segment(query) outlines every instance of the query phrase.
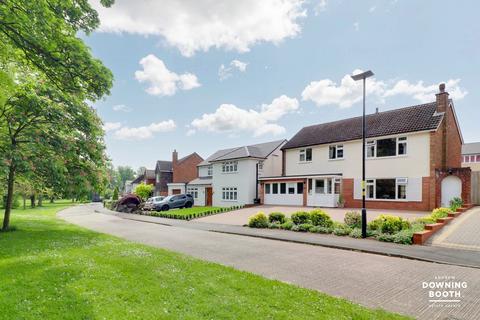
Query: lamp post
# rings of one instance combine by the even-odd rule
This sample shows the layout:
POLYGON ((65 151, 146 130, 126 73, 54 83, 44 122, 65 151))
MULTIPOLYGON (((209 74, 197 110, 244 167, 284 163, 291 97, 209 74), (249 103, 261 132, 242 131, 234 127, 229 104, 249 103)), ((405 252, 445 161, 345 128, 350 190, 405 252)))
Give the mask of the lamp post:
POLYGON ((351 76, 352 79, 356 81, 363 80, 363 106, 362 129, 362 181, 361 185, 362 189, 362 238, 366 238, 367 224, 367 214, 365 201, 366 195, 365 167, 366 153, 366 118, 365 114, 366 86, 366 78, 373 76, 375 74, 369 70, 368 71, 355 75, 351 76))

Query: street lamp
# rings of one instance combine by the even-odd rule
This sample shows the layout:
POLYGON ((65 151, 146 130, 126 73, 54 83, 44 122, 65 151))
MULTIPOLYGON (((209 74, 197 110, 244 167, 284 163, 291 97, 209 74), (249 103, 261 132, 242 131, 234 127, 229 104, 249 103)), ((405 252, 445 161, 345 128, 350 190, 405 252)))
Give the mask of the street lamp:
POLYGON ((362 238, 366 238, 367 220, 367 214, 365 201, 366 193, 365 169, 366 151, 366 121, 365 110, 366 88, 366 78, 373 76, 375 74, 370 70, 356 75, 350 76, 354 81, 363 80, 363 106, 362 129, 362 184, 361 182, 362 190, 362 238))

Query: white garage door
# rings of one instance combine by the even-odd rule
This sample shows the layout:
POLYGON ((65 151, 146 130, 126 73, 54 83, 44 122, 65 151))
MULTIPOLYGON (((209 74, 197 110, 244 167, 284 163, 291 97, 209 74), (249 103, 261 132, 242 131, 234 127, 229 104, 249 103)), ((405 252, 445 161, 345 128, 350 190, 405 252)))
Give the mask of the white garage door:
POLYGON ((443 179, 441 185, 441 203, 442 207, 448 207, 450 206, 450 202, 453 198, 458 197, 462 198, 461 197, 462 184, 461 179, 455 176, 448 176, 443 179))

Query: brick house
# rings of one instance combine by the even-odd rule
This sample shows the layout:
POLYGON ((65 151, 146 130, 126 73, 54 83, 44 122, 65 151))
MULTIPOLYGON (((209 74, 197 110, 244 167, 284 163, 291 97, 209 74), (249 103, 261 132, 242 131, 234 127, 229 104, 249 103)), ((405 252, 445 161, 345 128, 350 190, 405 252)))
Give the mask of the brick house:
POLYGON ((144 184, 155 185, 155 170, 145 169, 142 173, 137 176, 134 180, 130 182, 130 186, 129 186, 125 188, 127 194, 128 193, 133 192, 138 185, 142 183, 144 184))
MULTIPOLYGON (((391 209, 428 210, 441 206, 446 206, 453 197, 461 196, 465 203, 470 203, 471 173, 470 168, 461 168, 461 149, 463 142, 453 103, 442 84, 434 102, 371 114, 366 117, 367 142, 366 149, 366 186, 367 208, 391 209)), ((342 195, 346 207, 361 208, 362 117, 348 119, 305 127, 282 147, 283 168, 281 176, 261 177, 261 195, 263 203, 275 205, 294 205, 334 207, 338 206, 342 195)))
POLYGON ((198 172, 197 165, 201 163, 204 159, 195 152, 180 159, 178 159, 178 154, 175 149, 172 154, 172 179, 167 185, 168 195, 186 193, 186 186, 188 182, 198 177, 198 172))
POLYGON ((168 183, 172 183, 173 175, 172 162, 170 161, 159 160, 157 161, 154 173, 155 184, 154 195, 157 196, 164 196, 168 195, 168 183))

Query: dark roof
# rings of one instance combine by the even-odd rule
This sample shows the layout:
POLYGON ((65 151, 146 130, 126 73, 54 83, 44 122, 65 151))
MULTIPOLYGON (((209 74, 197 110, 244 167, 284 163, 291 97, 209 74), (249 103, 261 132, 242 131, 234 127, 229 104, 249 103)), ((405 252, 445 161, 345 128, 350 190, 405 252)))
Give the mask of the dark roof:
POLYGON ((145 175, 143 172, 142 174, 136 177, 131 183, 132 184, 137 184, 141 183, 144 179, 145 175))
POLYGON ((275 141, 240 147, 222 150, 218 151, 198 165, 205 165, 215 161, 221 161, 233 159, 244 158, 259 158, 264 159, 268 157, 272 152, 286 142, 286 140, 279 140, 275 141))
POLYGON ((155 170, 147 169, 146 172, 146 179, 155 179, 155 170))
POLYGON ((463 145, 462 146, 462 153, 463 155, 474 154, 480 154, 480 142, 475 142, 477 143, 467 143, 463 145))
POLYGON ((158 162, 157 160, 155 171, 172 171, 172 161, 167 161, 159 160, 158 162))
MULTIPOLYGON (((366 119, 367 137, 377 137, 381 136, 437 129, 443 118, 443 113, 436 113, 436 102, 418 105, 367 115, 366 119)), ((315 145, 347 141, 361 139, 362 135, 362 117, 356 117, 348 119, 305 127, 300 130, 297 134, 282 147, 282 149, 287 149, 315 145)))

